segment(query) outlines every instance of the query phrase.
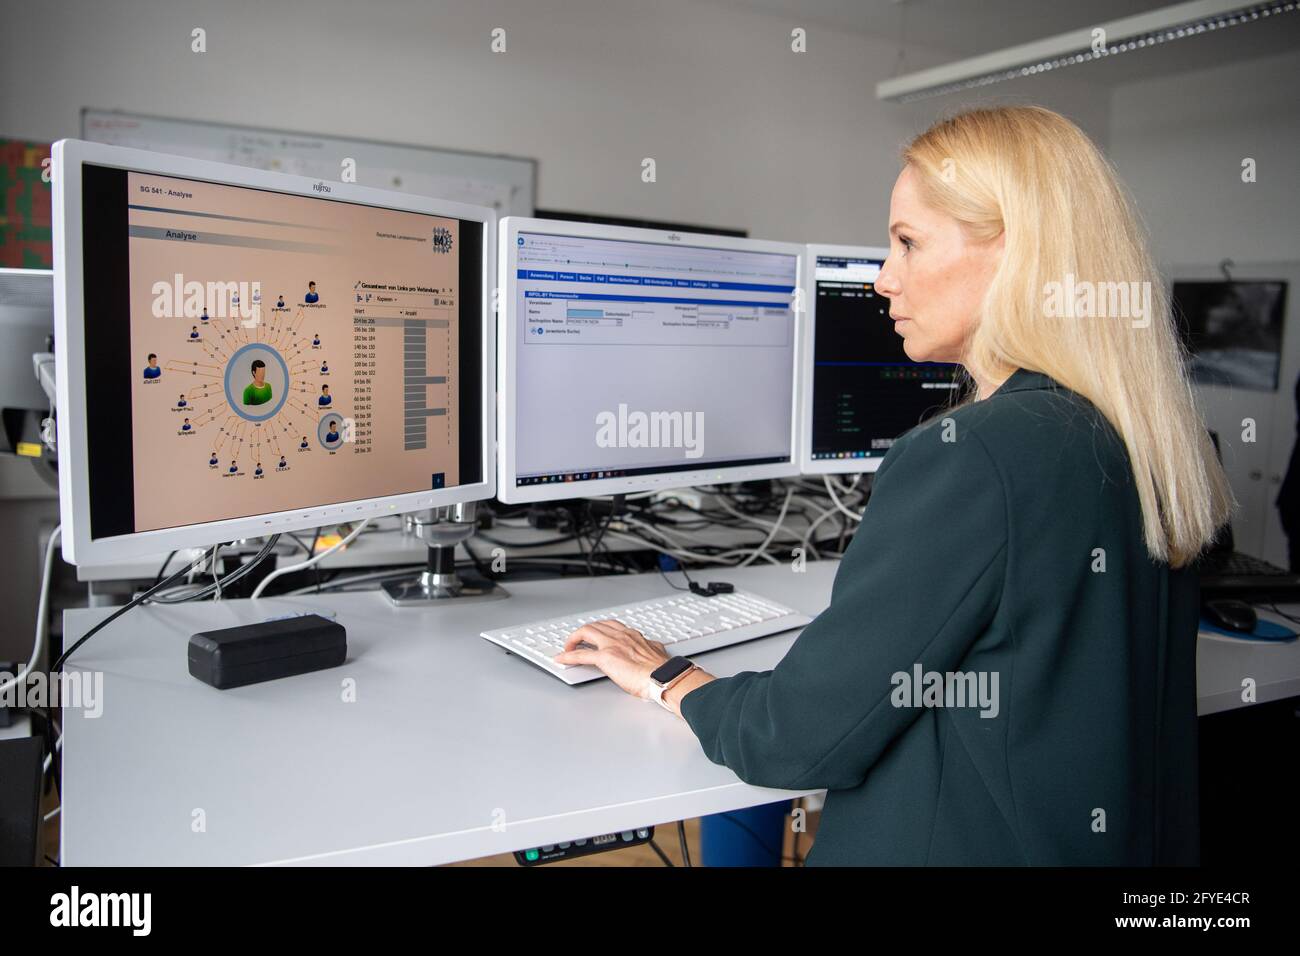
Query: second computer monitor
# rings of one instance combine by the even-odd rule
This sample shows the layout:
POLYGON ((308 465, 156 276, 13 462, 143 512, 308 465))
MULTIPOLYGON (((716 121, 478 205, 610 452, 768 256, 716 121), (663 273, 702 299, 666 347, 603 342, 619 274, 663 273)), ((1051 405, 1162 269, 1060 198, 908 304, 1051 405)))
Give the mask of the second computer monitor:
POLYGON ((785 476, 797 474, 796 415, 799 326, 795 304, 803 246, 795 244, 556 221, 507 217, 500 223, 499 376, 499 497, 506 502, 526 502, 785 476))
POLYGON ((916 363, 908 357, 890 319, 889 300, 876 291, 875 283, 889 252, 886 248, 819 245, 807 246, 805 285, 808 311, 805 335, 800 468, 805 473, 873 473, 897 438, 950 402, 957 366, 944 363, 916 363))

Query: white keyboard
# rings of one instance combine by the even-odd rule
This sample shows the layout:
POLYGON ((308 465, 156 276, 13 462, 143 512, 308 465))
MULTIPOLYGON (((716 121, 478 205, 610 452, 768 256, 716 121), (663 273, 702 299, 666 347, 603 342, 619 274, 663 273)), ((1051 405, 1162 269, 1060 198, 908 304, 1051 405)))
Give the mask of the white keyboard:
POLYGON ((812 618, 752 593, 738 591, 706 597, 687 592, 670 596, 577 613, 567 616, 483 632, 481 636, 573 685, 605 677, 594 665, 562 665, 553 660, 571 633, 589 622, 612 619, 639 631, 649 639, 664 643, 673 655, 687 656, 806 626, 812 618))

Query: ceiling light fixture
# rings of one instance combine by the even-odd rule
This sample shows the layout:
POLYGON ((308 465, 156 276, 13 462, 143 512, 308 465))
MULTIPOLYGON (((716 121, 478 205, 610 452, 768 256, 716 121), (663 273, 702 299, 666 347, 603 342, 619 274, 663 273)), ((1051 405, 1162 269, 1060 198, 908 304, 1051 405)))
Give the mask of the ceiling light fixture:
POLYGON ((877 99, 904 103, 1049 71, 1155 46, 1177 39, 1216 31, 1296 11, 1299 4, 1293 0, 1245 3, 1240 0, 1193 0, 1144 13, 1074 30, 1059 35, 883 81, 876 85, 877 99))

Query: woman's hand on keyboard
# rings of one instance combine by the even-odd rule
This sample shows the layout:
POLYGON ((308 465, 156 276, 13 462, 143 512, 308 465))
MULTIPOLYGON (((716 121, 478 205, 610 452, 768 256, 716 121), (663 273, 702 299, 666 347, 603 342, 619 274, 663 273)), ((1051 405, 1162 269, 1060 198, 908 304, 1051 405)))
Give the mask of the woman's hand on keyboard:
POLYGON ((672 656, 662 643, 648 639, 639 631, 625 626, 615 620, 604 620, 586 624, 570 634, 565 643, 565 649, 553 659, 562 664, 595 666, 626 692, 638 697, 646 698, 651 674, 672 656))

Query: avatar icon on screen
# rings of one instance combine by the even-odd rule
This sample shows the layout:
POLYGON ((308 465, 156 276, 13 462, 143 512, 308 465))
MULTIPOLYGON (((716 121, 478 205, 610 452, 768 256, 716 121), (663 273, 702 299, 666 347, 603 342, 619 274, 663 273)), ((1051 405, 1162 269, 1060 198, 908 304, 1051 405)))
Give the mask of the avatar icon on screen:
POLYGON ((329 392, 329 385, 322 385, 322 393, 318 399, 318 406, 322 407, 329 406, 332 402, 332 398, 329 392))
POLYGON ((265 404, 272 400, 272 386, 265 381, 266 363, 260 359, 255 359, 251 364, 251 371, 253 380, 245 389, 243 395, 243 404, 253 406, 265 404))
POLYGON ((340 437, 337 428, 337 421, 331 420, 328 425, 328 430, 324 440, 328 444, 333 444, 338 442, 340 437))
POLYGON ((157 363, 157 357, 155 353, 150 353, 147 357, 147 367, 143 370, 143 375, 146 380, 160 378, 162 371, 157 363))
POLYGON ((304 302, 308 304, 313 304, 319 302, 319 296, 316 290, 316 283, 312 281, 308 283, 308 290, 304 297, 304 302))

